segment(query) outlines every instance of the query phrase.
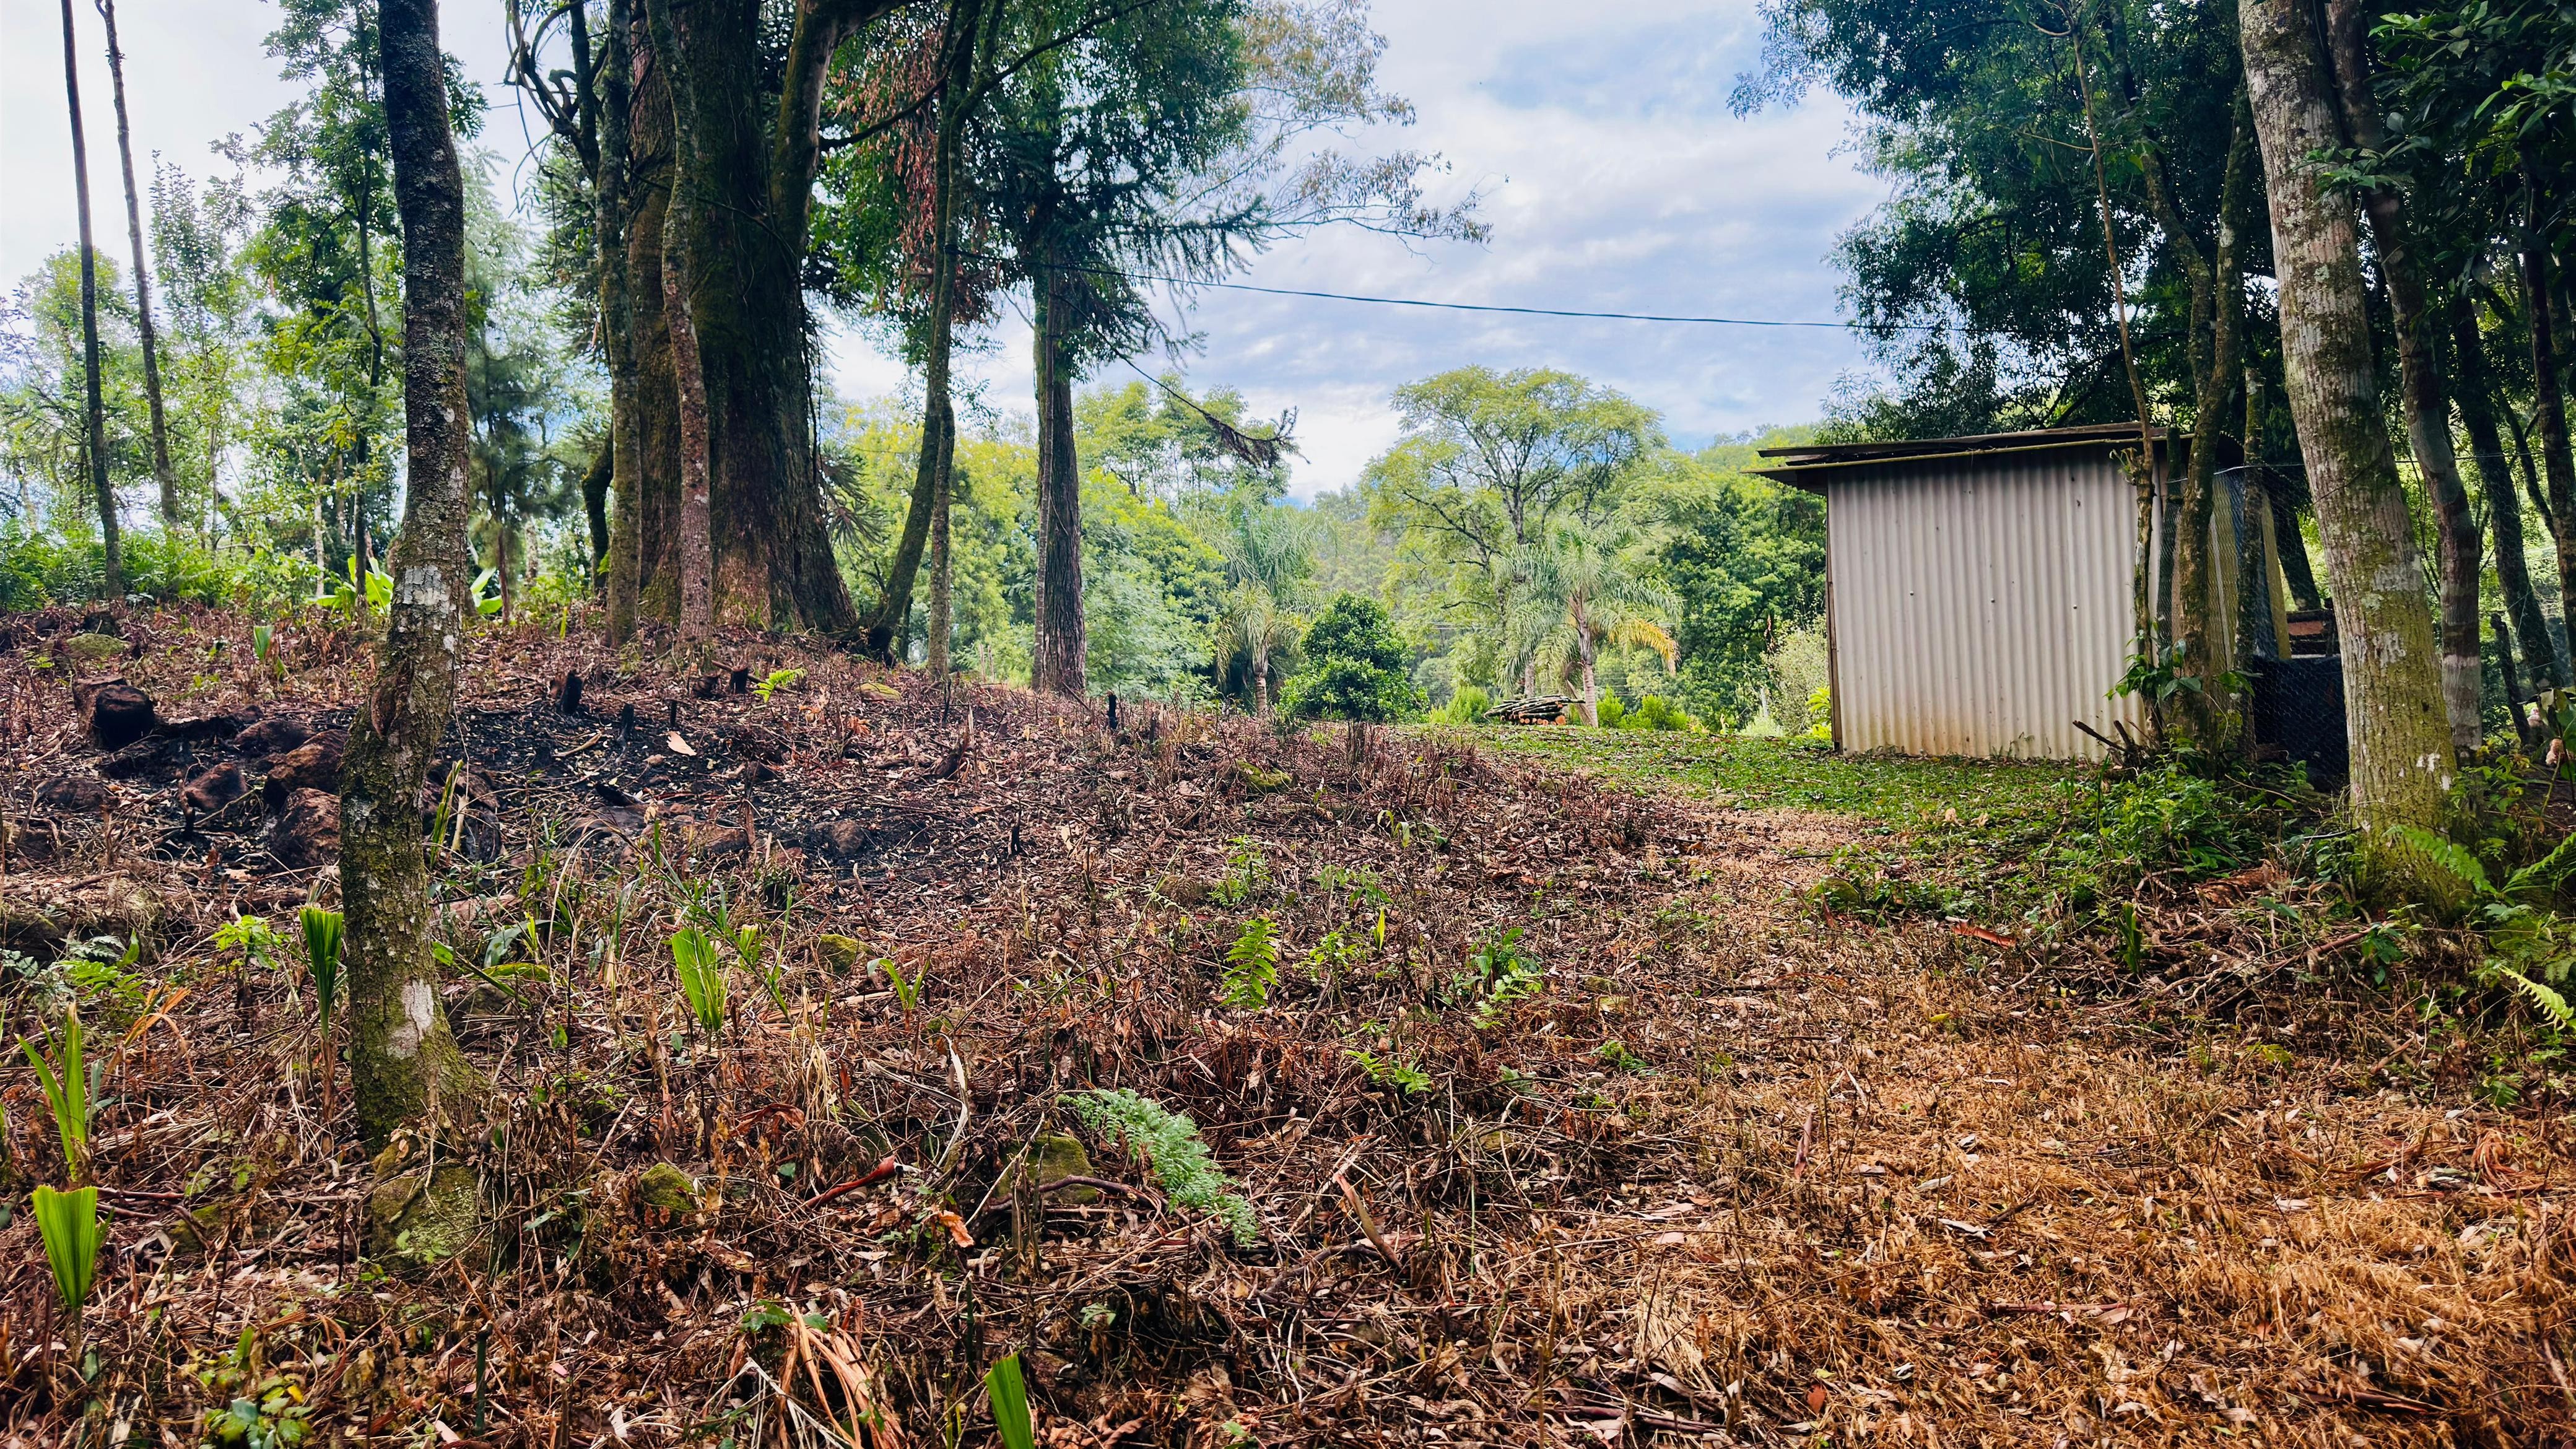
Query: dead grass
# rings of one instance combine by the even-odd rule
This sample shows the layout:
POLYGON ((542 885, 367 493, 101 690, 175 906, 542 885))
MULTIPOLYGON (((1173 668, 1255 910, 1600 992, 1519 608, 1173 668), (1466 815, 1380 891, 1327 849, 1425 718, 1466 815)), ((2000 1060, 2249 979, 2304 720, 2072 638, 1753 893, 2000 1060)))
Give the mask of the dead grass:
MULTIPOLYGON (((512 633, 483 643, 460 743, 484 781, 448 870, 453 945, 478 964, 493 930, 535 921, 503 954, 545 967, 501 990, 460 974, 448 1006, 495 1087, 476 1166, 488 1219, 461 1258, 388 1274, 356 1260, 354 1232, 371 1177, 294 971, 238 970, 209 941, 235 907, 278 914, 329 880, 276 867, 247 831, 181 836, 174 785, 137 780, 87 820, 29 810, 34 785, 89 766, 56 675, 0 662, 9 814, 60 832, 59 855, 8 867, 13 902, 95 875, 153 890, 147 1000, 118 1013, 98 1172, 116 1211, 97 1297, 76 1334, 58 1318, 23 1193, 62 1169, 25 1065, 0 1066, 15 1220, 0 1230, 0 1418, 15 1444, 203 1439, 209 1414, 274 1389, 323 1442, 821 1445, 858 1433, 878 1449, 986 1438, 982 1369, 1021 1349, 1049 1444, 1812 1442, 1919 1444, 2556 1444, 2574 1416, 2563 1108, 2475 1106, 2464 1069, 2422 1073, 2423 1028, 2385 996, 2341 980, 2275 980, 2226 1021, 1947 932, 1819 921, 1798 898, 1855 823, 1612 792, 1444 738, 1340 728, 1310 736, 1131 709, 1116 738, 1089 711, 742 639, 727 662, 810 671, 777 701, 693 698, 689 677, 650 666, 621 681, 580 643, 512 633), (1124 1086, 1191 1115, 1262 1221, 1256 1248, 1162 1201, 1149 1167, 1086 1135, 1095 1190, 1040 1193, 1007 1170, 1040 1137, 1073 1131, 1064 1093, 1124 1086), (737 971, 734 1020, 713 1042, 683 1031, 665 938, 709 890, 770 934, 775 989, 737 971), (1223 952, 1255 913, 1286 943, 1266 1009, 1216 1005, 1223 952), (1544 987, 1518 1003, 1478 991, 1470 961, 1514 928, 1544 987), (823 935, 849 936, 922 991, 910 1010, 882 967, 833 973, 823 935), (577 665, 591 678, 585 718, 534 707, 550 676, 577 665), (604 728, 628 701, 651 728, 622 753, 604 728), (654 748, 672 702, 696 757, 654 748), (728 778, 743 755, 773 755, 774 780, 728 778), (975 739, 953 776, 936 776, 973 710, 975 739)), ((239 678, 203 663, 225 616, 159 616, 127 673, 168 707, 209 671, 207 706, 238 701, 239 678)), ((345 701, 352 640, 291 633, 299 709, 345 701)), ((11 1034, 29 1027, 29 993, 10 988, 11 1034)))

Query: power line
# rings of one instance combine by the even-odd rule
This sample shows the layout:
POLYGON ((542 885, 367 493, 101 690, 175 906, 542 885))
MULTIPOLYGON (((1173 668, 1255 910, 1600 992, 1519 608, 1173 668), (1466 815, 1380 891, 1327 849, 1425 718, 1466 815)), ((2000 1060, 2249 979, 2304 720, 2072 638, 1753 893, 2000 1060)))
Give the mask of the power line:
POLYGON ((1271 295, 1425 309, 1585 319, 1779 328, 1931 332, 1952 331, 1949 324, 1887 324, 1863 328, 1862 324, 1834 321, 1755 319, 1706 316, 1655 314, 1464 303, 1260 286, 1250 284, 1208 281, 1155 274, 1121 272, 1099 267, 1061 266, 1061 270, 1122 277, 1127 280, 1271 295))

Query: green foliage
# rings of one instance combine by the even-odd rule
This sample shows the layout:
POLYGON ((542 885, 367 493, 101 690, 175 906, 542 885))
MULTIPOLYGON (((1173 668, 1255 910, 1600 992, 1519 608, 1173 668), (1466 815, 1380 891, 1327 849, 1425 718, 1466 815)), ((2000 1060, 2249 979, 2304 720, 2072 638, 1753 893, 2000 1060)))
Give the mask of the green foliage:
POLYGON ((1801 440, 1804 430, 1782 430, 1751 443, 1722 444, 1670 468, 1657 479, 1646 506, 1658 521, 1661 540, 1653 549, 1653 574, 1677 602, 1672 633, 1679 652, 1680 692, 1693 714, 1731 726, 1755 716, 1773 679, 1768 654, 1782 634, 1821 618, 1824 599, 1825 529, 1823 499, 1738 471, 1754 462, 1753 449, 1801 440))
POLYGON ((1455 726, 1466 726, 1482 722, 1493 707, 1492 694, 1480 685, 1463 685, 1455 691, 1448 702, 1433 714, 1434 722, 1455 726))
POLYGON ((1651 1065, 1628 1049, 1622 1041, 1614 1038, 1603 1041, 1595 1050, 1592 1056, 1611 1070, 1634 1074, 1651 1074, 1651 1065))
POLYGON ((0 962, 6 962, 21 980, 39 1016, 54 1016, 81 1007, 97 1008, 116 1018, 139 1008, 148 994, 145 982, 131 970, 140 955, 141 940, 125 945, 109 935, 67 941, 63 955, 49 963, 40 963, 15 952, 0 953, 0 962))
POLYGON ((1267 892, 1274 884, 1266 857, 1248 837, 1238 837, 1231 841, 1228 858, 1228 874, 1217 882, 1211 890, 1211 899, 1224 907, 1240 906, 1257 894, 1267 892))
POLYGON ((1304 638, 1305 666, 1281 687, 1280 703, 1291 717, 1389 721, 1411 718, 1421 708, 1421 695, 1406 672, 1410 651, 1393 629, 1382 604, 1347 593, 1336 597, 1316 619, 1304 638))
POLYGON ((2499 884, 2475 855, 2446 837, 2402 824, 2393 830, 2412 854, 2434 871, 2451 879, 2469 900, 2472 919, 2482 933, 2487 952, 2479 971, 2489 985, 2502 985, 2530 1000, 2560 1032, 2576 1032, 2576 1014, 2559 988, 2576 970, 2576 923, 2550 908, 2576 869, 2576 835, 2569 836, 2543 858, 2514 869, 2499 884))
POLYGON ((86 1174, 91 1120, 97 1106, 107 1062, 85 1063, 83 1026, 76 1010, 66 1014, 59 1036, 48 1038, 55 1051, 52 1060, 39 1053, 33 1040, 21 1039, 22 1052, 37 1075, 40 1089, 55 1125, 69 1174, 76 1178, 86 1174))
POLYGON ((299 916, 309 966, 317 993, 317 1007, 323 1032, 327 1036, 338 987, 345 922, 341 913, 307 905, 299 916))
POLYGON ((1544 986, 1544 966, 1522 946, 1525 928, 1514 926, 1480 940, 1468 956, 1469 973, 1460 983, 1476 1002, 1475 1022, 1480 1026, 1490 1025, 1504 1007, 1537 994, 1544 986))
POLYGON ((726 990, 724 966, 712 941, 702 929, 692 924, 675 931, 669 942, 684 998, 698 1028, 711 1035, 722 1030, 726 1011, 726 990))
POLYGON ((921 974, 908 980, 902 973, 897 963, 890 958, 878 958, 875 964, 883 969, 901 1009, 908 1014, 918 1008, 927 973, 926 963, 921 974))
POLYGON ((1682 707, 1658 695, 1648 694, 1632 709, 1623 707, 1614 712, 1610 707, 1616 696, 1604 700, 1600 720, 1604 727, 1644 731, 1700 732, 1704 727, 1682 707))
POLYGON ((1428 1075, 1392 1056, 1382 1058, 1367 1050, 1351 1049, 1344 1054, 1374 1083, 1395 1088, 1404 1095, 1416 1095, 1430 1091, 1434 1084, 1428 1075))
POLYGON ((752 683, 753 692, 766 704, 779 690, 792 687, 804 677, 805 671, 800 668, 782 668, 770 671, 764 678, 752 683))
POLYGON ((100 1244, 98 1217, 98 1189, 94 1184, 66 1192, 39 1184, 33 1191, 33 1208, 52 1275, 66 1313, 77 1315, 90 1293, 100 1244))
POLYGON ((1267 1005, 1269 992, 1277 977, 1278 943, 1274 924, 1267 916, 1248 917, 1226 954, 1220 1001, 1235 1010, 1259 1010, 1267 1005))
POLYGON ((995 1362, 984 1377, 998 1435, 1006 1449, 1035 1449, 1034 1430, 1019 1358, 1016 1352, 995 1362))
POLYGON ((1095 1089, 1063 1098, 1068 1110, 1086 1127, 1148 1160, 1159 1184, 1174 1204, 1208 1214, 1228 1227, 1238 1245, 1251 1246, 1260 1240, 1259 1222, 1249 1202, 1231 1190, 1232 1182, 1216 1165, 1193 1120, 1126 1089, 1095 1089))

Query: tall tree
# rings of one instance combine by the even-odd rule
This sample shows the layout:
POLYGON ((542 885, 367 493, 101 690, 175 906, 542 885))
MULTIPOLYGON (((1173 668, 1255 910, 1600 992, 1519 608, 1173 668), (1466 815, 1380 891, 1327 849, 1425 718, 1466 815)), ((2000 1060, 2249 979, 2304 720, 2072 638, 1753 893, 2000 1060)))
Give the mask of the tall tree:
MULTIPOLYGON (((2378 267, 2393 313, 2400 372, 2401 403, 2411 453, 2438 520, 2441 681, 2455 749, 2474 750, 2481 741, 2480 587, 2482 543, 2453 450, 2449 403, 2439 365, 2440 319, 2429 289, 2425 255, 2396 186, 2378 183, 2361 189, 2378 267)), ((2388 149, 2362 0, 2325 0, 2326 25, 2346 141, 2366 156, 2379 157, 2388 149)))
POLYGON ((1523 597, 1531 612, 1562 645, 1564 669, 1576 681, 1584 724, 1598 726, 1598 652, 1603 645, 1649 648, 1661 657, 1669 673, 1676 667, 1677 647, 1665 626, 1677 610, 1674 598, 1643 574, 1634 535, 1624 530, 1586 531, 1555 527, 1516 559, 1516 571, 1525 582, 1523 597))
POLYGON ((2551 681, 2563 687, 2570 681, 2566 664, 2553 645, 2552 632, 2528 571, 2525 535, 2513 476, 2497 424, 2493 386, 2486 363, 2484 341, 2473 307, 2463 299, 2451 305, 2453 353, 2457 375, 2455 400, 2470 446, 2488 516, 2497 576, 2513 629, 2521 641, 2525 665, 2523 676, 2536 689, 2551 681))
POLYGON ((2241 0, 2239 18, 2247 85, 2267 177, 2288 397, 2304 453, 2337 614, 2347 706, 2353 808, 2370 853, 2402 883, 2442 892, 2392 826, 2436 827, 2456 766, 2441 684, 2433 619, 2422 593, 2412 522, 2380 408, 2357 218, 2350 198, 2329 192, 2310 158, 2342 141, 2335 86, 2312 12, 2303 0, 2241 0))
MULTIPOLYGON (((695 316, 694 213, 708 189, 704 159, 693 145, 677 147, 663 222, 661 270, 665 323, 668 331, 676 396, 681 496, 677 517, 679 621, 683 638, 702 638, 712 629, 714 602, 709 420, 705 372, 695 316)), ((668 79, 678 136, 703 135, 706 121, 696 110, 702 99, 690 79, 693 58, 681 43, 669 0, 650 6, 654 53, 668 79)))
MULTIPOLYGON (((402 234, 403 367, 408 483, 404 521, 390 560, 394 591, 367 703, 351 723, 342 787, 342 877, 352 1029, 350 1062, 360 1129, 370 1143, 383 1143, 406 1127, 443 1139, 475 1111, 484 1080, 456 1045, 440 1005, 429 939, 428 867, 418 811, 430 760, 452 715, 466 613, 470 430, 466 385, 465 192, 450 126, 446 65, 439 47, 437 0, 379 0, 378 30, 386 127, 402 234)), ((459 1191, 432 1178, 429 1192, 459 1191)))
POLYGON ((139 195, 133 163, 127 103, 114 0, 96 0, 105 26, 124 192, 133 261, 138 320, 149 421, 153 471, 158 488, 160 516, 165 527, 176 528, 181 522, 182 507, 169 444, 139 195))
POLYGON ((1513 653, 1506 642, 1517 607, 1518 560, 1560 523, 1597 528, 1614 515, 1641 463, 1664 442, 1654 413, 1615 391, 1559 370, 1532 369, 1501 373, 1469 366, 1398 387, 1393 398, 1403 432, 1395 446, 1370 464, 1366 479, 1372 524, 1417 538, 1420 567, 1446 573, 1464 603, 1485 618, 1496 653, 1513 653))
POLYGON ((78 88, 77 48, 72 0, 61 0, 65 77, 77 201, 83 338, 86 462, 102 532, 106 589, 111 598, 124 594, 120 529, 107 452, 97 311, 96 264, 86 163, 85 135, 78 88))

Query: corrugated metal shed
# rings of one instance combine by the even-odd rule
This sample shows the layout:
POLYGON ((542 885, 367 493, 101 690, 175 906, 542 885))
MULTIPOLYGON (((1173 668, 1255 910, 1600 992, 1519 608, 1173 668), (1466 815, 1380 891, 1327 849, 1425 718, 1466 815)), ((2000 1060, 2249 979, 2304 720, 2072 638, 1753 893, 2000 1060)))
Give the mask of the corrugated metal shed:
POLYGON ((1844 750, 1984 757, 2098 759, 2103 747, 2073 722, 2111 736, 2116 721, 2142 733, 2145 709, 2136 697, 2111 697, 2133 649, 2136 495, 2117 455, 2137 450, 2137 429, 2085 428, 1921 442, 1767 450, 1784 461, 1760 473, 1823 494, 1828 502, 1828 602, 1836 740, 1844 750))

